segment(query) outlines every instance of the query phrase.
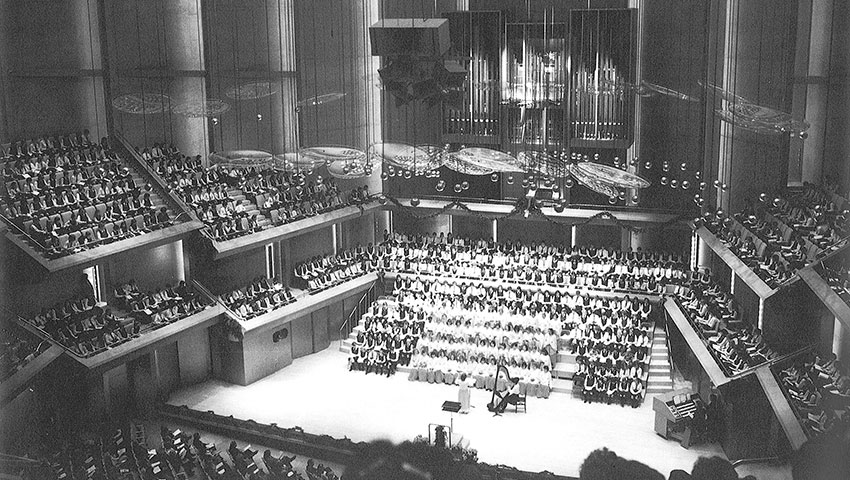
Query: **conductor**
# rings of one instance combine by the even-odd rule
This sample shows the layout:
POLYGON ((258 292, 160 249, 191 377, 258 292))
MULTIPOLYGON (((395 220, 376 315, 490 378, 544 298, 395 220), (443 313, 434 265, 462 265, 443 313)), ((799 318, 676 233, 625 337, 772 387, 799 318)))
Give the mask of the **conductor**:
POLYGON ((490 410, 494 412, 494 416, 500 416, 505 410, 508 404, 516 405, 520 397, 519 394, 519 377, 508 378, 511 385, 506 393, 502 393, 496 392, 495 394, 499 399, 499 403, 495 405, 495 398, 489 406, 490 410))

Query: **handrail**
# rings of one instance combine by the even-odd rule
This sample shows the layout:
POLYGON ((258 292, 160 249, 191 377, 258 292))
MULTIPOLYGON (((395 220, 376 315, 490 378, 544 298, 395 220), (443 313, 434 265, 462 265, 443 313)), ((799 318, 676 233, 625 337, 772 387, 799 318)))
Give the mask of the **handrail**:
POLYGON ((780 356, 775 359, 769 360, 752 367, 750 367, 740 372, 728 377, 733 380, 738 379, 750 374, 756 369, 766 366, 771 367, 778 363, 810 350, 814 349, 815 345, 807 345, 789 353, 780 356))
POLYGON ((760 457, 748 458, 744 458, 731 462, 733 467, 736 468, 740 466, 745 464, 758 463, 770 463, 786 459, 787 455, 781 456, 760 457))
POLYGON ((665 343, 667 347, 667 360, 670 367, 670 379, 672 383, 674 379, 674 373, 675 365, 673 361, 672 349, 672 345, 670 341, 670 337, 669 330, 667 327, 667 315, 663 315, 664 320, 665 338, 665 343))
POLYGON ((223 300, 221 300, 220 296, 212 294, 211 291, 198 281, 196 280, 192 280, 192 283, 195 288, 211 301, 218 304, 222 307, 224 312, 232 319, 237 321, 241 321, 243 319, 241 317, 231 310, 223 300))
POLYGON ((354 327, 352 325, 353 321, 358 321, 375 300, 374 296, 376 283, 373 283, 367 291, 362 295, 357 304, 348 317, 339 328, 339 345, 340 351, 344 341, 350 334, 354 327), (364 300, 369 305, 364 307, 364 300))
POLYGON ((24 236, 31 241, 36 244, 44 250, 49 250, 42 243, 36 240, 21 228, 12 220, 8 218, 4 213, 0 213, 0 219, 9 226, 14 227, 19 233, 19 234, 24 236))
POLYGON ((41 461, 29 458, 23 457, 18 456, 5 453, 0 453, 0 461, 9 461, 16 462, 33 465, 38 465, 40 466, 45 464, 41 461))
POLYGON ((114 132, 113 135, 118 142, 134 161, 136 166, 140 166, 142 170, 146 173, 154 185, 156 185, 159 194, 171 201, 171 208, 188 214, 191 219, 195 221, 200 221, 193 210, 184 202, 177 195, 173 194, 171 190, 161 177, 154 171, 150 167, 147 163, 138 153, 132 145, 118 132, 114 132))
MULTIPOLYGON (((63 344, 55 339, 48 333, 42 329, 33 325, 25 318, 19 314, 10 310, 4 306, 0 305, 0 310, 4 311, 6 314, 14 317, 16 326, 36 338, 41 340, 36 348, 36 351, 40 350, 42 345, 46 342, 52 345, 57 345, 64 350, 75 356, 80 357, 80 355, 68 348, 63 344)), ((42 353, 40 351, 34 358, 35 358, 42 353)))
POLYGON ((834 245, 844 242, 844 245, 839 246, 838 248, 821 257, 811 264, 809 266, 819 263, 827 262, 832 261, 832 259, 838 256, 846 251, 850 245, 850 236, 848 236, 838 242, 834 245))
MULTIPOLYGON (((13 323, 16 327, 30 335, 40 341, 36 348, 34 350, 37 352, 36 357, 41 354, 40 350, 42 345, 46 342, 52 344, 54 343, 51 338, 43 338, 39 335, 37 335, 25 328, 18 324, 13 323)), ((0 309, 8 315, 13 316, 19 322, 29 322, 24 318, 15 312, 12 311, 4 306, 0 305, 0 309)))

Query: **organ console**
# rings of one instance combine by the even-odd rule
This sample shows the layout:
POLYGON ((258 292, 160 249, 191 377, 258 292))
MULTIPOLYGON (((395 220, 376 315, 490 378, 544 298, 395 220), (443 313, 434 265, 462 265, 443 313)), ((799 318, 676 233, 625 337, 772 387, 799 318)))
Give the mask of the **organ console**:
POLYGON ((695 423, 704 421, 704 418, 694 422, 694 415, 700 407, 705 408, 698 394, 694 393, 689 389, 681 389, 655 396, 653 402, 653 408, 655 412, 655 430, 657 434, 668 440, 672 438, 678 440, 684 448, 689 448, 694 430, 700 430, 695 423))

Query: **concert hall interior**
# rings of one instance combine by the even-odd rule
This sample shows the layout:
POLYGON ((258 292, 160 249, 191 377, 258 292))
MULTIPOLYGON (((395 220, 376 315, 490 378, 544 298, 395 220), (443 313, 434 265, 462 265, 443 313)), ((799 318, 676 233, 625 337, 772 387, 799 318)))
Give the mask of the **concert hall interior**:
POLYGON ((0 0, 0 475, 19 480, 502 479, 849 479, 850 462, 850 2, 836 0, 9 0, 0 0))

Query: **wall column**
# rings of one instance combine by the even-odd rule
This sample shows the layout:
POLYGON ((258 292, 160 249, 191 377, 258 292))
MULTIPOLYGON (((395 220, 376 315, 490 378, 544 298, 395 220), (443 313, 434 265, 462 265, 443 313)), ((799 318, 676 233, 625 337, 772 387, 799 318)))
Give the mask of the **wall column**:
POLYGON ((272 111, 272 153, 296 152, 300 145, 297 111, 297 84, 296 65, 294 11, 293 0, 280 0, 276 2, 267 2, 268 14, 269 18, 276 21, 270 21, 268 26, 269 64, 271 78, 277 77, 272 83, 279 93, 273 95, 271 103, 272 111))
MULTIPOLYGON (((168 63, 167 69, 174 70, 201 71, 205 69, 203 45, 203 32, 201 10, 201 0, 173 0, 165 3, 165 12, 162 18, 165 32, 163 36, 168 63)), ((209 152, 209 138, 207 126, 208 119, 204 117, 192 118, 173 114, 171 127, 172 131, 172 140, 175 146, 187 154, 200 154, 205 159, 209 152)), ((203 77, 184 76, 174 78, 171 83, 170 92, 172 99, 181 101, 202 102, 206 100, 206 86, 203 77)))

